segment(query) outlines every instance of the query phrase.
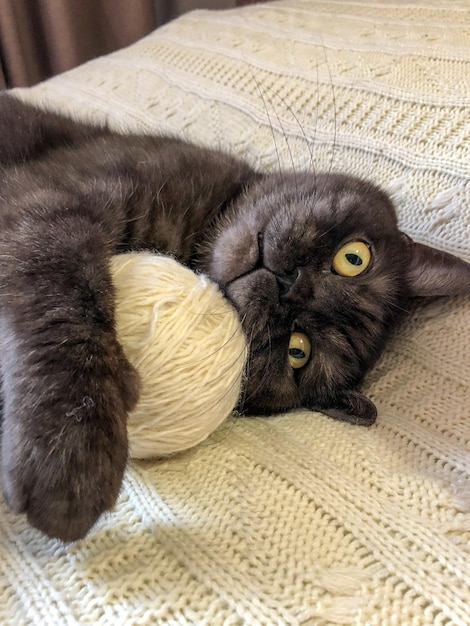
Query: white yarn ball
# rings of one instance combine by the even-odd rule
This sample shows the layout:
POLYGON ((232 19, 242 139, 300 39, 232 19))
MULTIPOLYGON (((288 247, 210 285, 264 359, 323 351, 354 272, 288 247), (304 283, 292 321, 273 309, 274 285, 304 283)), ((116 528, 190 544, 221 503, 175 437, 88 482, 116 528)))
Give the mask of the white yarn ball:
POLYGON ((139 373, 141 380, 141 390, 139 402, 129 417, 128 425, 130 456, 134 458, 145 458, 163 456, 187 449, 203 441, 231 414, 239 399, 247 350, 245 337, 236 312, 214 283, 202 275, 198 275, 169 257, 144 252, 113 256, 111 268, 116 292, 116 313, 117 335, 129 360, 139 373))

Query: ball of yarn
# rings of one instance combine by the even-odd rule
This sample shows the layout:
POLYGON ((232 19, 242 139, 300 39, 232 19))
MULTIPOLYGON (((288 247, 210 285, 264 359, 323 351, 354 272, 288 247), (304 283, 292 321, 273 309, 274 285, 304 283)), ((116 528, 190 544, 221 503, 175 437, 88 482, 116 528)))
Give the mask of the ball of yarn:
POLYGON ((246 355, 246 341, 236 312, 214 283, 203 275, 198 275, 171 258, 145 252, 119 255, 112 257, 111 267, 116 293, 116 313, 117 335, 129 360, 139 373, 141 381, 140 401, 129 416, 128 427, 130 457, 145 458, 163 456, 193 447, 205 439, 231 414, 239 399, 246 355))

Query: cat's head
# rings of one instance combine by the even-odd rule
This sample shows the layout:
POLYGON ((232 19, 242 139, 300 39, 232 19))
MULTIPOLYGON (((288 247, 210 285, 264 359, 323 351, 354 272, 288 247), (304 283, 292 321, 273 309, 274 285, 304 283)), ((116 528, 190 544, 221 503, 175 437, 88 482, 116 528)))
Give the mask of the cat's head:
POLYGON ((250 186, 219 225, 206 266, 211 277, 220 284, 238 311, 250 346, 246 385, 241 409, 253 413, 270 413, 301 407, 320 410, 334 417, 356 423, 369 424, 376 419, 375 405, 356 388, 377 359, 391 330, 401 315, 410 296, 444 295, 470 292, 470 266, 449 255, 415 243, 398 229, 394 208, 386 195, 374 186, 357 179, 336 175, 285 174, 263 177, 250 186))

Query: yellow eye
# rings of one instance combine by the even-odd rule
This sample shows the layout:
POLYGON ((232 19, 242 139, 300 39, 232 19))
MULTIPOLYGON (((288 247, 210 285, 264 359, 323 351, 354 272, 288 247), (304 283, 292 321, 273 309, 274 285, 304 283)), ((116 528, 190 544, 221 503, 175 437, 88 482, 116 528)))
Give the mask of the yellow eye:
POLYGON ((355 241, 344 245, 336 254, 333 260, 333 268, 338 275, 352 277, 357 276, 365 271, 370 264, 371 254, 369 247, 363 242, 359 241, 355 241))
POLYGON ((288 354, 289 358, 289 362, 292 368, 298 369, 304 366, 307 362, 310 356, 311 350, 309 339, 306 335, 300 332, 293 332, 290 338, 288 354))

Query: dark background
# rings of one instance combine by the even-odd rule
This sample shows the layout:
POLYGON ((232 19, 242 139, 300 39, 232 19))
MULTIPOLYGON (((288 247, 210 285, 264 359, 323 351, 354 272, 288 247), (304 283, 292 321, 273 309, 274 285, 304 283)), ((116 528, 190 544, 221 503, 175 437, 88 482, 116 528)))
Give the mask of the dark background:
POLYGON ((0 0, 0 88, 32 85, 53 75, 65 71, 94 57, 103 55, 133 43, 159 26, 189 10, 200 8, 223 9, 249 3, 254 0, 0 0))

